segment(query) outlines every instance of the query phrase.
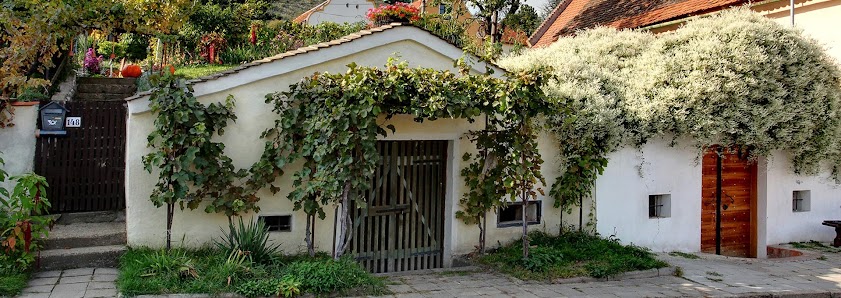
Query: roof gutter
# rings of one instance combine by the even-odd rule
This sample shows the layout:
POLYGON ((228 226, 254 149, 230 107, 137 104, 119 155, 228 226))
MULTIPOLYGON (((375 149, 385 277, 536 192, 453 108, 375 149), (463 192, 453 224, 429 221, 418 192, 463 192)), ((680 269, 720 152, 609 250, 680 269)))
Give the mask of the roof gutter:
MULTIPOLYGON (((638 28, 642 30, 651 30, 655 29, 683 23, 691 20, 712 15, 719 11, 714 11, 708 13, 686 17, 674 20, 638 28)), ((752 7, 773 3, 782 1, 784 0, 766 0, 753 3, 746 4, 747 6, 752 7)), ((793 4, 791 9, 792 17, 792 26, 793 24, 793 4)), ((791 0, 792 4, 795 0, 791 0)))

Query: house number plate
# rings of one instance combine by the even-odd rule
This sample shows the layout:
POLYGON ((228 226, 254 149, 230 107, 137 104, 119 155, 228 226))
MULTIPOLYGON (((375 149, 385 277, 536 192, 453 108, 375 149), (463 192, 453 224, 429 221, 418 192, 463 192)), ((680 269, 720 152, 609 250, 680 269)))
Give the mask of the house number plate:
POLYGON ((66 120, 66 125, 64 125, 68 128, 76 128, 81 127, 81 117, 67 117, 66 120))

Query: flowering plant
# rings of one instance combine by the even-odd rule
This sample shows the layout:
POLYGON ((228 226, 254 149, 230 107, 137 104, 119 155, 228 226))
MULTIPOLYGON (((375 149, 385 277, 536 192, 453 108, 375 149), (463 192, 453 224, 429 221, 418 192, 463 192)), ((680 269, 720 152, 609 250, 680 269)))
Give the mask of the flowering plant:
POLYGON ((84 68, 92 74, 100 74, 100 64, 103 59, 102 55, 97 56, 93 48, 89 48, 86 53, 85 58, 83 64, 84 68))
POLYGON ((390 20, 415 21, 419 19, 419 9, 406 3, 397 3, 395 4, 385 5, 369 9, 366 15, 368 19, 374 22, 385 20, 390 20))

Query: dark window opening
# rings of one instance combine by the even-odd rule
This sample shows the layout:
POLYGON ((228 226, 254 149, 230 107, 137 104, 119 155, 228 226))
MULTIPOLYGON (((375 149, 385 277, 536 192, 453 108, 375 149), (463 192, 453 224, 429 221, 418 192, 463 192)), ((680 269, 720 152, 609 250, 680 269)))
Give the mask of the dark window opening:
MULTIPOLYGON (((497 227, 503 227, 522 226, 522 220, 523 202, 513 202, 504 207, 498 208, 497 227)), ((529 201, 526 207, 527 225, 539 224, 541 220, 541 201, 529 201)))
POLYGON ((797 191, 793 191, 793 198, 792 202, 793 206, 793 212, 804 212, 810 210, 810 190, 799 190, 797 191))
POLYGON ((670 217, 670 194, 661 194, 657 195, 648 195, 648 212, 649 218, 666 218, 670 217))
POLYGON ((259 220, 263 222, 269 231, 276 231, 287 232, 291 231, 291 215, 283 215, 281 216, 260 216, 259 220))

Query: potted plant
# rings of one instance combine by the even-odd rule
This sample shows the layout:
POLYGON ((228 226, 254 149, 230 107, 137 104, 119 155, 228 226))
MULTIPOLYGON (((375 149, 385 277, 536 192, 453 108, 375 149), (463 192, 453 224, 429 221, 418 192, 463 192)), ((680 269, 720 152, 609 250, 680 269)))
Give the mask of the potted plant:
POLYGON ((369 9, 366 16, 375 26, 380 26, 395 22, 404 23, 419 20, 419 9, 406 3, 396 3, 381 6, 369 9))

